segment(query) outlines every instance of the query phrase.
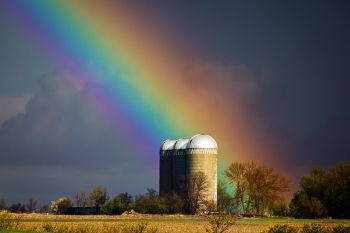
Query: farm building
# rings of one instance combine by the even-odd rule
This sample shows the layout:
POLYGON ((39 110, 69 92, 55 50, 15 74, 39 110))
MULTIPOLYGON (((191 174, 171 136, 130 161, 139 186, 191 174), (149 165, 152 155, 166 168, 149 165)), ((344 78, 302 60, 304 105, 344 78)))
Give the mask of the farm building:
POLYGON ((203 172, 207 178, 208 189, 205 195, 205 199, 216 204, 217 202, 217 155, 218 147, 216 141, 211 136, 204 134, 198 134, 189 139, 165 140, 162 144, 160 150, 160 170, 159 191, 160 195, 169 195, 173 193, 176 193, 182 196, 186 192, 187 182, 190 182, 192 176, 198 172, 203 172))

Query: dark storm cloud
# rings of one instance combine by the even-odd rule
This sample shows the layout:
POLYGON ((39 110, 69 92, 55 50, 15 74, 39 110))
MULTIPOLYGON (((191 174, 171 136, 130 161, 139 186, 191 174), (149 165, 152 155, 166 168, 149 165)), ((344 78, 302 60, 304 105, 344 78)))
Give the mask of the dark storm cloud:
MULTIPOLYGON (((187 50, 197 51, 196 60, 185 64, 178 70, 179 74, 172 82, 183 82, 193 89, 192 83, 198 83, 197 88, 203 90, 192 93, 207 94, 206 90, 212 86, 219 90, 224 90, 221 95, 213 96, 213 102, 208 104, 214 108, 226 108, 240 102, 251 113, 256 131, 262 142, 267 138, 272 139, 277 149, 274 156, 281 162, 280 170, 287 172, 298 182, 297 178, 315 165, 331 166, 342 161, 349 161, 350 101, 350 4, 345 1, 184 1, 139 1, 133 5, 161 18, 176 39, 189 41, 187 50)), ((3 123, 0 129, 0 187, 7 187, 0 190, 0 197, 6 197, 10 202, 33 196, 45 200, 56 198, 60 194, 70 194, 102 182, 115 190, 142 192, 146 185, 157 188, 156 172, 147 170, 133 158, 123 139, 113 132, 110 124, 99 116, 97 111, 86 102, 86 96, 103 102, 104 97, 100 93, 105 91, 103 86, 91 83, 78 89, 74 88, 68 79, 61 75, 45 78, 40 83, 40 88, 36 91, 35 82, 42 73, 47 73, 57 65, 42 57, 39 52, 17 29, 10 20, 0 14, 1 35, 0 40, 0 63, 1 69, 0 96, 20 96, 24 93, 34 92, 23 112, 3 123), (138 178, 142 172, 142 183, 138 178), (127 174, 129 183, 124 182, 127 174)), ((12 102, 19 107, 7 113, 1 112, 3 119, 23 110, 23 100, 12 102)))
MULTIPOLYGON (((348 137, 350 130, 350 110, 347 106, 350 95, 348 89, 350 81, 342 78, 346 71, 334 68, 334 75, 321 70, 330 68, 321 67, 317 68, 309 67, 315 74, 308 76, 305 73, 303 77, 296 76, 294 80, 291 75, 262 69, 254 72, 246 65, 228 64, 223 62, 198 60, 187 64, 183 70, 182 77, 188 87, 202 90, 196 92, 198 96, 189 98, 200 98, 200 94, 204 94, 210 89, 223 90, 217 95, 212 95, 213 102, 200 107, 221 108, 232 108, 238 104, 240 110, 247 109, 254 123, 255 136, 262 142, 271 139, 271 157, 281 167, 274 167, 295 179, 293 183, 298 184, 298 178, 311 167, 319 165, 324 166, 329 166, 348 160, 350 149, 348 137)), ((301 72, 300 67, 294 67, 301 72)), ((259 162, 264 162, 265 157, 259 162)))
POLYGON ((87 101, 87 96, 101 102, 105 97, 105 88, 99 84, 89 83, 85 85, 80 89, 75 88, 69 78, 70 74, 57 74, 41 80, 39 91, 28 101, 25 111, 6 121, 0 127, 0 153, 1 157, 0 172, 0 186, 7 189, 1 189, 0 196, 10 201, 31 197, 37 194, 36 198, 43 200, 55 197, 60 194, 51 190, 57 190, 56 185, 62 194, 72 195, 77 191, 98 184, 105 184, 115 191, 121 188, 112 184, 121 183, 128 175, 128 183, 122 191, 140 192, 148 185, 155 185, 152 181, 156 172, 139 163, 132 151, 113 129, 112 124, 102 117, 91 103, 87 101), (148 180, 144 185, 136 184, 139 180, 141 172, 144 180, 148 180))
POLYGON ((24 112, 25 108, 25 106, 31 96, 31 94, 24 94, 26 95, 4 96, 0 96, 0 110, 1 108, 0 115, 0 124, 11 117, 16 115, 20 112, 24 112))

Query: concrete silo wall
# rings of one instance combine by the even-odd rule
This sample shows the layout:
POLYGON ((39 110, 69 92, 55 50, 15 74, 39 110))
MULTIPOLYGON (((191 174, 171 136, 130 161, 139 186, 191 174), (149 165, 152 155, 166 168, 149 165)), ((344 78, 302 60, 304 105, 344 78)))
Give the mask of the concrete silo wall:
POLYGON ((172 153, 173 155, 173 150, 161 150, 160 153, 160 164, 159 183, 159 194, 162 195, 168 195, 172 193, 173 186, 172 184, 173 180, 172 176, 173 168, 173 159, 172 153))
POLYGON ((195 148, 193 149, 187 149, 187 172, 188 179, 191 179, 191 176, 197 172, 203 172, 206 176, 208 184, 208 190, 206 194, 206 199, 212 202, 217 203, 217 149, 200 149, 195 148))
POLYGON ((217 143, 211 136, 203 134, 198 134, 189 139, 167 140, 162 144, 160 152, 160 169, 159 192, 160 196, 169 195, 176 193, 182 197, 186 198, 187 188, 189 188, 188 182, 192 180, 193 175, 198 172, 202 172, 206 177, 208 188, 207 192, 205 194, 205 199, 210 202, 216 205, 217 201, 217 143))
POLYGON ((186 176, 186 164, 187 160, 186 149, 176 149, 175 151, 174 149, 173 162, 173 172, 172 176, 173 182, 172 180, 173 188, 174 192, 181 196, 183 196, 183 192, 185 188, 186 176))

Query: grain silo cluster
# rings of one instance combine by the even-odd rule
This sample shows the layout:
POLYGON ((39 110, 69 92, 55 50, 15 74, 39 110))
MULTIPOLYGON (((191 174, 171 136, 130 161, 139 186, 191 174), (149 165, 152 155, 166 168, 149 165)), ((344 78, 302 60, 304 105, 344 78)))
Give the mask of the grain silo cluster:
POLYGON ((182 195, 186 186, 186 182, 190 181, 192 176, 198 172, 203 172, 207 179, 208 185, 208 189, 205 195, 208 201, 215 203, 217 202, 217 151, 218 147, 216 141, 211 136, 203 134, 198 134, 189 139, 167 140, 162 143, 160 150, 160 195, 168 195, 175 193, 182 195))

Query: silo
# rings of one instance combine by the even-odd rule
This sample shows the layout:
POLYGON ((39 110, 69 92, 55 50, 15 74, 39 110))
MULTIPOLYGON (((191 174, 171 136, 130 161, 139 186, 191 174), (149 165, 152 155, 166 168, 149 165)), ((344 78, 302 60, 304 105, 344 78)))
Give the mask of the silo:
POLYGON ((187 174, 189 181, 195 172, 203 172, 206 176, 208 184, 208 189, 206 193, 206 200, 215 204, 216 206, 217 200, 217 149, 218 149, 216 141, 210 136, 205 134, 200 134, 193 136, 187 144, 186 155, 187 153, 187 174))
POLYGON ((176 141, 174 140, 170 140, 168 139, 162 143, 160 150, 160 162, 159 183, 159 194, 162 195, 166 195, 171 194, 173 189, 172 180, 172 171, 173 169, 172 162, 174 145, 176 141))
POLYGON ((189 139, 181 139, 177 140, 174 146, 173 161, 173 174, 172 176, 173 180, 172 185, 173 183, 173 191, 178 194, 178 195, 183 196, 184 193, 183 193, 186 187, 186 152, 187 144, 189 141, 189 139))

